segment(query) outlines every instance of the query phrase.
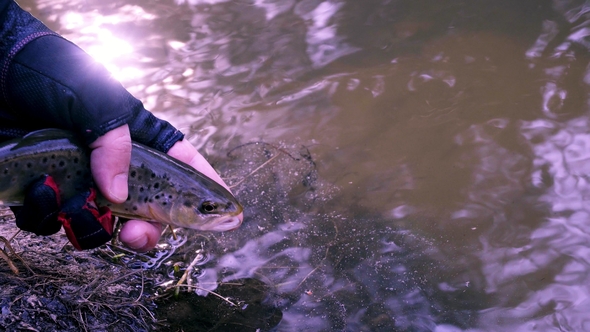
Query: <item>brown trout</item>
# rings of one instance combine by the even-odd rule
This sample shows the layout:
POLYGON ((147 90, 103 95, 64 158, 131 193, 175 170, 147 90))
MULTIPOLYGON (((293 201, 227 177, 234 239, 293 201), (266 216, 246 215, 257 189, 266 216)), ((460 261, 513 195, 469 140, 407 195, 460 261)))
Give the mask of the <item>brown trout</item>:
MULTIPOLYGON (((125 218, 159 222, 176 226, 207 231, 227 231, 238 227, 241 222, 237 217, 242 211, 242 207, 231 193, 222 186, 188 165, 152 148, 133 142, 129 178, 129 195, 125 203, 119 204, 111 203, 99 194, 97 204, 109 207, 113 214, 125 218)), ((33 132, 22 138, 0 143, 0 204, 12 206, 22 205, 26 187, 45 173, 52 176, 58 185, 62 202, 77 193, 87 190, 93 183, 89 165, 89 149, 71 132, 58 129, 45 129, 33 132)))

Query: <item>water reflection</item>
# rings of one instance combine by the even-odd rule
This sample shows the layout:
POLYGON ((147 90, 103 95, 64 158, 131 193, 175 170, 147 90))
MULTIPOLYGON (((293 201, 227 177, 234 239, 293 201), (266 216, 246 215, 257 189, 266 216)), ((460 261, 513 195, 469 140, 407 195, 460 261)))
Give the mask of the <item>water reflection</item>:
POLYGON ((196 246, 209 252, 195 276, 207 291, 217 288, 217 282, 254 277, 273 289, 273 304, 285 313, 277 330, 419 331, 568 329, 587 330, 587 235, 590 140, 588 124, 588 5, 582 1, 424 1, 343 1, 300 0, 113 2, 39 1, 30 7, 53 27, 88 50, 152 110, 189 134, 188 138, 210 157, 232 184, 243 180, 235 190, 247 208, 244 227, 230 234, 190 238, 185 245, 169 245, 162 261, 193 260, 196 246))
POLYGON ((583 312, 587 312, 587 273, 588 269, 587 250, 587 181, 589 132, 587 112, 587 89, 579 85, 585 81, 584 75, 579 75, 573 68, 586 66, 585 61, 577 62, 577 58, 586 59, 584 54, 576 50, 575 44, 586 47, 586 16, 588 11, 585 4, 577 6, 565 1, 555 1, 555 8, 560 11, 568 21, 577 24, 570 30, 554 21, 544 21, 541 35, 527 53, 532 62, 532 67, 544 72, 547 82, 540 91, 544 116, 531 121, 520 121, 520 132, 531 149, 530 184, 535 195, 538 216, 526 225, 521 223, 521 234, 516 241, 505 242, 495 241, 493 237, 482 237, 484 248, 482 254, 486 261, 485 273, 489 291, 496 293, 501 303, 498 308, 486 310, 482 316, 483 325, 496 321, 505 329, 518 330, 542 329, 559 329, 586 330, 590 323, 583 312))
POLYGON ((556 318, 559 325, 576 330, 586 330, 588 321, 582 313, 589 309, 585 299, 589 291, 586 286, 588 279, 588 250, 587 173, 589 155, 588 117, 579 117, 560 124, 549 120, 539 120, 522 123, 522 132, 528 142, 536 142, 530 146, 535 155, 531 182, 538 188, 543 189, 538 199, 548 211, 535 227, 524 229, 526 236, 498 248, 498 243, 488 242, 484 251, 488 265, 485 273, 489 289, 503 296, 508 291, 522 299, 518 302, 503 301, 503 305, 514 310, 501 309, 488 311, 484 317, 491 320, 503 315, 502 325, 525 329, 533 325, 547 328, 554 325, 556 318), (517 289, 525 286, 526 293, 517 289))

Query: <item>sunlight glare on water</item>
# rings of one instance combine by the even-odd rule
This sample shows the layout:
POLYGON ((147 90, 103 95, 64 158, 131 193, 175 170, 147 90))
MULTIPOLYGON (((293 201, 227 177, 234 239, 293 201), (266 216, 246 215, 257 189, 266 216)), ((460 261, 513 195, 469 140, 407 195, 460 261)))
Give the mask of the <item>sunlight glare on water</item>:
MULTIPOLYGON (((138 55, 129 41, 116 36, 118 26, 122 24, 137 20, 153 20, 155 16, 147 13, 139 6, 126 5, 122 7, 115 15, 104 15, 93 13, 80 13, 69 11, 59 17, 59 23, 66 31, 75 32, 75 34, 82 34, 84 38, 77 38, 76 43, 92 56, 97 61, 103 64, 112 74, 114 78, 122 82, 127 82, 140 78, 142 74, 141 70, 128 60, 138 58, 138 55)), ((64 37, 69 37, 69 33, 63 33, 64 37)), ((43 9, 43 3, 38 6, 43 9)))

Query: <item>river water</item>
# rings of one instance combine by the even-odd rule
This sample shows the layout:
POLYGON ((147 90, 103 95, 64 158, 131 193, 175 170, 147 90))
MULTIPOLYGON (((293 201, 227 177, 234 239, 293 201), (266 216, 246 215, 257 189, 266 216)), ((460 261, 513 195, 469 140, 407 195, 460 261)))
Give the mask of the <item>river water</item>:
MULTIPOLYGON (((48 25, 88 51, 152 111, 177 126, 222 173, 246 208, 243 228, 226 234, 195 234, 181 231, 182 244, 164 239, 160 252, 175 248, 189 262, 197 253, 203 257, 194 277, 204 288, 215 289, 219 282, 253 278, 271 287, 263 302, 283 315, 273 325, 279 331, 590 331, 590 217, 590 98, 590 3, 574 0, 481 0, 475 1, 363 0, 163 0, 159 1, 31 0, 19 2, 48 25)), ((152 268, 170 266, 169 255, 152 268)))

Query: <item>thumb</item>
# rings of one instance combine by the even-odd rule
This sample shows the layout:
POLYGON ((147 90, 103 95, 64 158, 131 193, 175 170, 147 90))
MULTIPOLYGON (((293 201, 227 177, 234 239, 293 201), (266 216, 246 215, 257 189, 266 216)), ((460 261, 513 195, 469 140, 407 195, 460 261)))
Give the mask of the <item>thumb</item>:
POLYGON ((123 125, 108 132, 89 145, 92 150, 90 160, 91 171, 95 182, 101 193, 110 201, 114 203, 122 203, 127 199, 128 193, 128 174, 131 155, 131 141, 129 129, 127 125, 123 125))

